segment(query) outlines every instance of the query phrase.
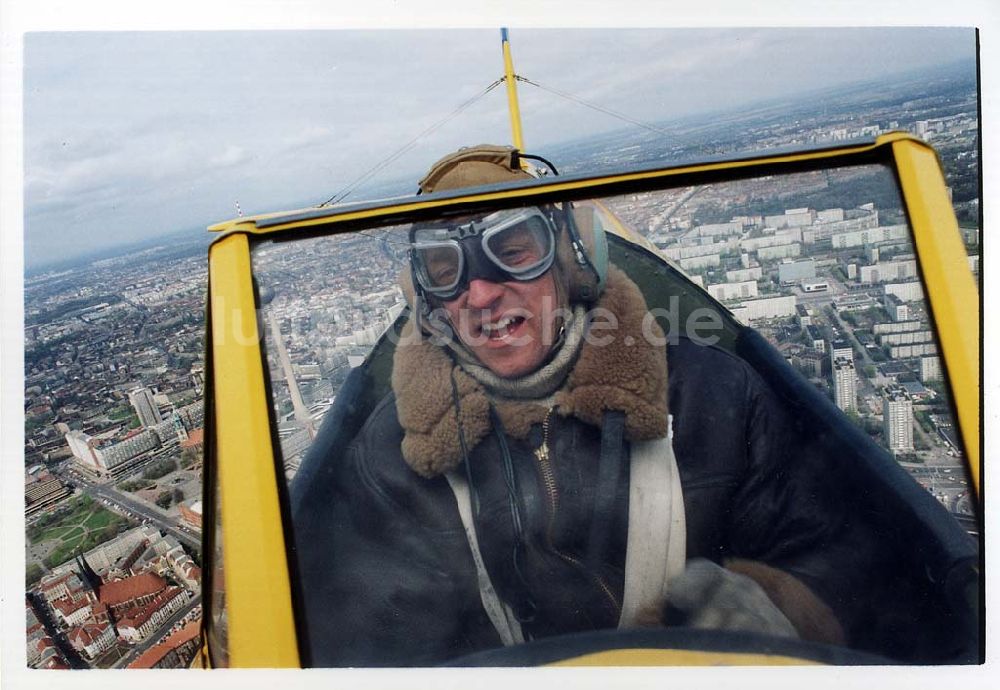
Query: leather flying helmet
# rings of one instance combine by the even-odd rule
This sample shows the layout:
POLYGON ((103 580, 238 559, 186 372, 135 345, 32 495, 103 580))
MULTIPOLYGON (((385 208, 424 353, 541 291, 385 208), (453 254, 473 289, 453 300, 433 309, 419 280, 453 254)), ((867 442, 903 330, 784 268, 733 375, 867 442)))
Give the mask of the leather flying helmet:
MULTIPOLYGON (((552 218, 555 224, 555 251, 554 262, 563 278, 570 302, 588 304, 595 303, 602 291, 607 271, 607 240, 597 209, 587 204, 572 205, 567 202, 560 206, 539 209, 542 215, 552 218)), ((418 195, 463 188, 530 180, 536 178, 521 167, 522 155, 514 147, 483 144, 471 147, 465 147, 438 160, 420 181, 418 195)), ((404 288, 421 289, 419 277, 426 281, 426 276, 418 276, 415 270, 404 282, 404 288)), ((523 278, 512 274, 513 279, 528 280, 538 276, 527 272, 523 278)), ((524 154, 524 158, 541 160, 524 154)))

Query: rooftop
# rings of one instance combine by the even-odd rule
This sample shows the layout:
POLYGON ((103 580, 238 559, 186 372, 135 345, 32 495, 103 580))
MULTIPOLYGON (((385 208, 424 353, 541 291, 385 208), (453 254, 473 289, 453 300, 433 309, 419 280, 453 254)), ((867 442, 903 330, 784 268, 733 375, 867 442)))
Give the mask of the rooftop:
POLYGON ((127 668, 147 669, 152 668, 171 651, 198 637, 200 630, 200 620, 188 622, 184 627, 168 636, 163 642, 153 646, 130 663, 127 668))
POLYGON ((126 603, 145 595, 154 594, 163 590, 167 585, 164 579, 154 573, 146 572, 138 575, 107 583, 100 586, 99 600, 108 607, 126 603))
POLYGON ((181 447, 184 448, 199 446, 203 443, 204 430, 200 428, 191 430, 188 434, 188 439, 181 443, 181 447))
POLYGON ((118 623, 119 629, 127 627, 139 628, 158 610, 162 608, 174 598, 183 594, 183 590, 179 587, 171 586, 159 594, 149 603, 139 607, 132 608, 126 611, 121 619, 118 623))

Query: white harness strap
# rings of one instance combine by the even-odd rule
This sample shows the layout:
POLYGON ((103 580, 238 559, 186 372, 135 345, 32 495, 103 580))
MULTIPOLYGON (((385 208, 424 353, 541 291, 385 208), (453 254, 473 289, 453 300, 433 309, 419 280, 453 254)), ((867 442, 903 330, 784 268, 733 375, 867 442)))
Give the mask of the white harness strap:
MULTIPOLYGON (((638 614, 649 607, 661 607, 665 600, 669 580, 683 571, 686 554, 686 523, 680 479, 672 446, 672 419, 671 415, 669 437, 631 444, 630 460, 629 514, 623 602, 619 628, 633 627, 638 614)), ((454 494, 476 568, 481 599, 485 610, 505 646, 524 642, 523 632, 511 609, 501 601, 492 584, 480 551, 472 516, 470 493, 466 479, 455 470, 444 473, 454 494)))
POLYGON ((638 614, 651 607, 661 608, 666 598, 669 580, 684 569, 686 554, 686 522, 680 479, 672 446, 672 414, 669 419, 669 432, 667 438, 631 444, 630 460, 629 514, 623 602, 619 628, 635 627, 638 614))
POLYGON ((503 645, 508 646, 525 642, 520 625, 510 608, 501 601, 493 586, 483 560, 479 547, 471 510, 471 497, 466 479, 456 471, 448 471, 445 475, 455 496, 459 512, 466 534, 477 572, 479 589, 484 609, 500 636, 503 645))

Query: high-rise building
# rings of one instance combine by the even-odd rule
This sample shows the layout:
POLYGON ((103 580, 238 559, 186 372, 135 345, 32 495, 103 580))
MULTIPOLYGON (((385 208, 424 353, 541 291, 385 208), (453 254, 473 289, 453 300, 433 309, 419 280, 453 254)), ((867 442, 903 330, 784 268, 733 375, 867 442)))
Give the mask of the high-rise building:
POLYGON ((806 327, 806 330, 808 338, 811 342, 813 349, 820 353, 827 353, 826 342, 823 337, 822 333, 817 326, 811 325, 806 327))
POLYGON ((831 364, 838 359, 847 359, 853 361, 853 349, 851 345, 848 341, 841 339, 831 341, 829 348, 831 364))
POLYGON ((154 400, 153 395, 148 388, 140 386, 133 390, 129 394, 129 400, 136 412, 143 427, 151 427, 164 421, 154 400))
POLYGON ((72 430, 64 435, 68 445, 73 455, 83 463, 92 469, 100 469, 100 464, 96 452, 97 441, 87 434, 78 430, 72 430))
POLYGON ((854 365, 853 357, 835 357, 832 363, 832 369, 834 396, 835 402, 840 409, 846 411, 857 411, 857 377, 854 365))
POLYGON ((903 388, 897 385, 886 387, 883 391, 883 420, 885 443, 888 449, 894 454, 913 451, 913 415, 912 402, 903 388))
POLYGON ((942 380, 942 375, 939 357, 935 355, 920 358, 920 380, 923 382, 942 380))

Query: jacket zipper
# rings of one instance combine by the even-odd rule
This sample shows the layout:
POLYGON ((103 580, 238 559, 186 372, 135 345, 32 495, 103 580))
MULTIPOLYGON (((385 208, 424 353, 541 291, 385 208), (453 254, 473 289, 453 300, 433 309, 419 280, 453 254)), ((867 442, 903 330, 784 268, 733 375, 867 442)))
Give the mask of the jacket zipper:
POLYGON ((613 609, 619 616, 621 612, 621 606, 608 585, 598 574, 589 572, 585 566, 577 559, 561 551, 554 546, 554 533, 555 519, 558 506, 558 492, 551 464, 550 451, 548 443, 552 413, 555 409, 554 405, 547 412, 542 425, 543 433, 542 443, 534 452, 538 463, 549 501, 549 518, 546 530, 546 536, 547 546, 559 557, 590 575, 612 604, 613 609))

